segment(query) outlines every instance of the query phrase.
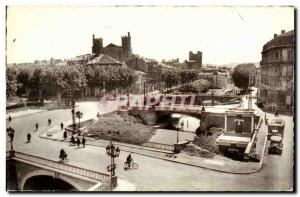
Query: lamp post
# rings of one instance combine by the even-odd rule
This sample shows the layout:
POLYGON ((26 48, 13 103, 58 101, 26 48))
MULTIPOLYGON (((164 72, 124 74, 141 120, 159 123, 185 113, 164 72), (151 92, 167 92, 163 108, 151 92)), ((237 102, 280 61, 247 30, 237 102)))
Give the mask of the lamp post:
POLYGON ((71 104, 72 102, 72 111, 71 109, 72 117, 72 128, 73 126, 72 134, 74 134, 76 130, 75 114, 75 102, 72 98, 71 104))
POLYGON ((80 136, 81 135, 80 126, 80 120, 83 116, 83 113, 79 111, 77 111, 76 114, 76 116, 79 120, 78 135, 80 136))
POLYGON ((11 145, 10 153, 12 157, 13 155, 13 151, 14 153, 13 146, 13 142, 15 130, 11 127, 10 127, 6 129, 8 130, 7 131, 9 138, 10 136, 10 147, 11 145))
POLYGON ((109 145, 107 145, 106 150, 107 155, 110 156, 111 160, 111 164, 107 166, 107 169, 110 173, 111 175, 110 188, 111 192, 113 188, 113 178, 115 175, 116 164, 114 162, 114 158, 118 157, 120 153, 120 151, 119 147, 115 147, 115 146, 111 141, 109 145))

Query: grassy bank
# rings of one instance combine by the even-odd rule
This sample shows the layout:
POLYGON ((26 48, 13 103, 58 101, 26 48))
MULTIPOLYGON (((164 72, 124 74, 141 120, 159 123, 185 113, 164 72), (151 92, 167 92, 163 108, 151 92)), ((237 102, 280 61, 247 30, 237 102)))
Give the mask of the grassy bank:
POLYGON ((109 140, 117 141, 125 143, 140 145, 146 142, 151 138, 154 133, 154 128, 144 125, 140 119, 130 116, 122 116, 114 114, 109 116, 100 118, 100 119, 89 127, 88 133, 93 134, 102 139, 109 140))

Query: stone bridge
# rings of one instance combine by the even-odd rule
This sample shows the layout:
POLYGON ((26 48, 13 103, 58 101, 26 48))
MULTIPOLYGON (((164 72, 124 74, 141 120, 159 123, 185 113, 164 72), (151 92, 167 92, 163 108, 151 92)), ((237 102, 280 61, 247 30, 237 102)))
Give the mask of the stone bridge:
MULTIPOLYGON (((19 191, 40 190, 57 191, 61 190, 68 191, 105 191, 109 189, 110 183, 110 178, 109 174, 108 174, 79 167, 65 163, 51 160, 44 158, 23 153, 14 151, 8 151, 6 154, 6 172, 7 174, 6 187, 8 191, 19 191)), ((116 183, 117 180, 115 176, 114 182, 116 183)))
POLYGON ((131 115, 141 118, 146 124, 150 125, 154 125, 156 124, 158 119, 162 116, 170 115, 174 113, 176 113, 190 116, 199 119, 201 122, 209 127, 212 126, 223 128, 225 123, 224 120, 225 114, 223 113, 213 113, 204 111, 203 112, 201 107, 195 107, 174 105, 172 106, 147 106, 150 107, 146 109, 143 107, 131 107, 127 109, 127 107, 121 107, 118 112, 118 113, 122 115, 122 113, 128 113, 131 115))

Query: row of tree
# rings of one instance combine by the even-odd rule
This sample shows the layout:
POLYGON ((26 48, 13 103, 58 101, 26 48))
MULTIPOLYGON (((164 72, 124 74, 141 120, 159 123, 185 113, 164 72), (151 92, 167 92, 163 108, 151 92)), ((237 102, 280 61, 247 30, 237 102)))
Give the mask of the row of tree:
POLYGON ((63 93, 67 91, 73 91, 82 90, 86 87, 92 88, 97 87, 102 87, 103 83, 107 84, 105 87, 107 91, 110 91, 119 88, 126 88, 134 84, 136 78, 133 71, 131 69, 124 67, 87 67, 80 65, 67 65, 63 66, 52 67, 38 66, 14 67, 7 68, 6 75, 7 98, 10 99, 16 96, 26 95, 29 96, 30 91, 36 91, 39 97, 53 95, 57 95, 59 102, 63 93))
POLYGON ((193 70, 170 70, 162 72, 161 77, 162 82, 164 83, 166 87, 170 88, 176 85, 182 84, 186 84, 188 83, 196 80, 198 76, 198 72, 193 70))
POLYGON ((234 83, 235 86, 243 90, 244 92, 248 90, 249 87, 255 85, 255 77, 257 73, 257 70, 254 64, 253 63, 249 63, 247 64, 240 64, 235 67, 232 74, 232 79, 234 83))

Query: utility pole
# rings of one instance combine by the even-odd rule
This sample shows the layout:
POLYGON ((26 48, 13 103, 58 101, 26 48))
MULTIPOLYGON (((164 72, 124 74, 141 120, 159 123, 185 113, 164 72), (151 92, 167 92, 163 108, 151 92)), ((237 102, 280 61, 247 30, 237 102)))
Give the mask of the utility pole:
POLYGON ((73 88, 71 88, 70 92, 70 96, 72 111, 71 109, 72 117, 72 125, 73 129, 72 134, 75 134, 76 130, 75 113, 75 104, 73 92, 73 88))
POLYGON ((249 90, 248 103, 248 109, 252 109, 252 98, 251 93, 252 95, 251 82, 251 78, 250 73, 248 79, 249 77, 249 85, 248 92, 249 90))
POLYGON ((143 101, 145 107, 146 104, 146 99, 147 101, 146 96, 146 80, 145 78, 144 85, 144 96, 143 101))

